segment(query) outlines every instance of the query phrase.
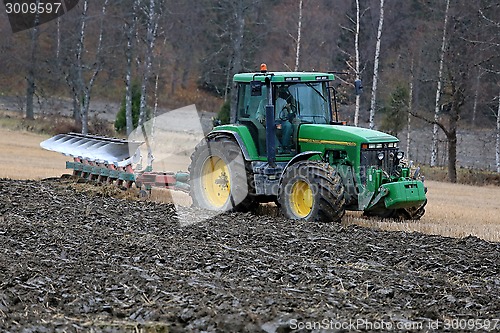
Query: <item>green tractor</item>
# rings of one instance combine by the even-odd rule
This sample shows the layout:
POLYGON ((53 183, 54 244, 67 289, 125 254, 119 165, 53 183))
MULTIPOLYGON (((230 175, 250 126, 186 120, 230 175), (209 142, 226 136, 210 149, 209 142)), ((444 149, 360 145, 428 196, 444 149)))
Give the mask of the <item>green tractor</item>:
POLYGON ((378 131, 349 126, 338 122, 335 90, 330 84, 334 79, 334 74, 313 72, 268 72, 264 66, 260 72, 236 74, 234 80, 238 90, 238 100, 236 110, 232 110, 232 124, 216 126, 197 146, 191 157, 190 171, 190 193, 194 205, 207 209, 221 211, 249 211, 260 203, 275 202, 287 218, 310 221, 340 221, 346 210, 362 211, 367 215, 413 219, 420 219, 425 212, 426 190, 416 171, 412 176, 409 167, 403 162, 404 154, 398 148, 399 140, 395 137, 378 131))

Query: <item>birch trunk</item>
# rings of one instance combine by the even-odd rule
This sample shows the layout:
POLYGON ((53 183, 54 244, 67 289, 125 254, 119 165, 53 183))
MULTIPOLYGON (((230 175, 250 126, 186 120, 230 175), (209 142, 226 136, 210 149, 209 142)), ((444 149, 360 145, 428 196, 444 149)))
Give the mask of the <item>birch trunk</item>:
POLYGON ((60 24, 60 17, 58 17, 56 22, 57 30, 57 36, 56 53, 56 57, 57 63, 59 66, 60 62, 60 49, 61 41, 60 24))
MULTIPOLYGON (((436 94, 435 103, 435 108, 434 119, 437 123, 439 119, 439 112, 440 106, 439 104, 441 95, 442 87, 442 81, 445 51, 446 49, 446 43, 447 27, 449 12, 449 8, 450 0, 447 0, 446 5, 443 34, 440 56, 438 78, 436 94)), ((431 159, 430 163, 431 167, 437 166, 437 153, 438 149, 437 145, 438 137, 438 125, 434 124, 433 128, 433 132, 431 150, 431 159)))
POLYGON ((142 83, 141 88, 140 110, 138 126, 140 127, 144 124, 146 120, 147 106, 147 87, 149 79, 151 74, 152 64, 152 57, 155 44, 156 40, 157 20, 156 10, 155 5, 155 0, 150 0, 149 10, 147 24, 147 41, 146 56, 144 64, 144 70, 142 83))
MULTIPOLYGON (((35 21, 35 25, 31 33, 31 50, 30 61, 27 75, 26 106, 26 119, 34 119, 34 107, 35 83, 35 73, 36 59, 36 55, 38 51, 39 25, 37 25, 40 17, 36 14, 35 21)), ((36 1, 38 6, 39 0, 36 1)))
MULTIPOLYGON (((235 37, 232 38, 233 55, 232 60, 232 73, 235 74, 241 71, 242 67, 244 34, 245 22, 245 9, 243 5, 243 1, 238 1, 236 5, 234 14, 236 22, 236 29, 235 37)), ((233 89, 231 89, 230 114, 230 122, 234 124, 236 117, 237 94, 237 90, 233 85, 233 89)))
POLYGON ((300 0, 299 5, 299 17, 298 22, 297 41, 296 53, 295 66, 295 71, 298 71, 299 67, 300 52, 301 40, 301 32, 302 20, 303 0, 300 0))
POLYGON ((499 93, 498 100, 498 104, 496 129, 496 168, 498 173, 500 173, 500 95, 499 93))
MULTIPOLYGON (((360 22, 360 11, 359 0, 356 0, 356 18, 355 41, 355 79, 360 81, 360 65, 359 44, 360 22)), ((360 95, 356 93, 355 103, 354 126, 358 126, 359 121, 360 101, 360 95)))
POLYGON ((125 101, 126 125, 126 129, 127 137, 132 132, 134 128, 133 124, 132 105, 132 71, 133 49, 133 43, 136 38, 137 10, 140 0, 135 0, 133 6, 133 14, 132 21, 127 32, 126 65, 125 86, 126 84, 125 101))
POLYGON ((474 100, 472 114, 472 125, 475 126, 476 122, 477 107, 479 95, 480 79, 481 77, 484 73, 478 65, 478 72, 476 78, 475 87, 474 100))
POLYGON ((82 126, 82 133, 86 134, 88 129, 86 127, 84 128, 83 124, 81 104, 81 100, 83 87, 83 64, 82 57, 83 49, 85 38, 85 34, 86 20, 88 9, 88 0, 83 1, 83 9, 81 17, 80 32, 79 38, 77 44, 75 58, 76 56, 76 62, 75 66, 76 70, 75 87, 73 88, 74 100, 77 103, 73 105, 78 108, 74 111, 75 119, 75 123, 79 122, 82 126))
POLYGON ((412 108, 413 106, 413 91, 414 85, 413 86, 414 77, 414 64, 413 60, 412 60, 410 72, 409 93, 408 113, 407 118, 407 139, 406 154, 406 158, 409 162, 410 158, 411 136, 410 134, 411 130, 411 115, 413 112, 412 108))
POLYGON ((103 44, 104 26, 103 22, 104 22, 107 7, 109 0, 105 0, 102 8, 101 15, 100 30, 98 39, 98 43, 96 51, 96 58, 94 62, 94 68, 90 79, 88 84, 83 84, 83 79, 82 82, 83 94, 81 104, 81 109, 82 133, 87 135, 88 131, 89 109, 91 94, 92 89, 95 83, 95 81, 101 69, 102 63, 100 57, 102 53, 103 44))
POLYGON ((26 101, 26 119, 34 119, 34 105, 35 83, 35 75, 34 71, 36 62, 36 55, 38 47, 38 43, 39 27, 35 26, 31 33, 31 57, 28 71, 26 79, 27 80, 26 101))
POLYGON ((374 120, 376 104, 376 98, 377 88, 379 73, 378 73, 380 53, 381 38, 383 26, 384 14, 384 0, 380 0, 380 12, 379 23, 377 33, 377 38, 375 54, 374 65, 374 69, 371 100, 370 108, 369 125, 370 129, 374 129, 375 125, 374 120))

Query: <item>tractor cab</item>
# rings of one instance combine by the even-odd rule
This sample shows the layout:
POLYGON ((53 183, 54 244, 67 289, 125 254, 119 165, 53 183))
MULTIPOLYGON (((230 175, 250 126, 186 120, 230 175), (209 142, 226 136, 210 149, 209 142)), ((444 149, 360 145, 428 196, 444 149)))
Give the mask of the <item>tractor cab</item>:
POLYGON ((267 138, 274 137, 276 156, 292 156, 298 154, 298 134, 301 124, 332 124, 332 114, 330 90, 327 83, 333 79, 333 74, 306 72, 278 72, 270 73, 265 70, 260 73, 248 73, 235 75, 238 92, 238 100, 236 116, 236 123, 247 127, 256 145, 259 156, 267 156, 267 138), (271 106, 273 110, 270 114, 272 119, 267 120, 266 108, 271 106))

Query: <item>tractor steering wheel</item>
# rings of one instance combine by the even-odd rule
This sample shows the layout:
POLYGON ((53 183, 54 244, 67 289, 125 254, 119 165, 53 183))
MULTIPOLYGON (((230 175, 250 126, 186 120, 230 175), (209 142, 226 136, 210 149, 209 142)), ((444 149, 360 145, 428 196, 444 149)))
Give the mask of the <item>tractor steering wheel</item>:
POLYGON ((285 105, 284 105, 279 114, 279 119, 283 121, 289 120, 290 121, 296 113, 297 109, 295 105, 291 104, 287 104, 285 105), (289 106, 289 110, 288 108, 289 106))

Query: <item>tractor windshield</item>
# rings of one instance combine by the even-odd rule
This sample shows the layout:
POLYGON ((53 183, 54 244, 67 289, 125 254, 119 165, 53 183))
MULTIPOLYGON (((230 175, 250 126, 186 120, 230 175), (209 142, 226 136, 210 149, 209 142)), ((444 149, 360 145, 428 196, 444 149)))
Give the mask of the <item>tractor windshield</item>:
POLYGON ((277 112, 280 112, 283 105, 287 104, 291 106, 291 111, 295 113, 296 118, 302 123, 328 124, 331 123, 331 108, 327 88, 325 82, 314 82, 310 83, 300 83, 280 85, 277 87, 276 100, 276 105, 277 112))

